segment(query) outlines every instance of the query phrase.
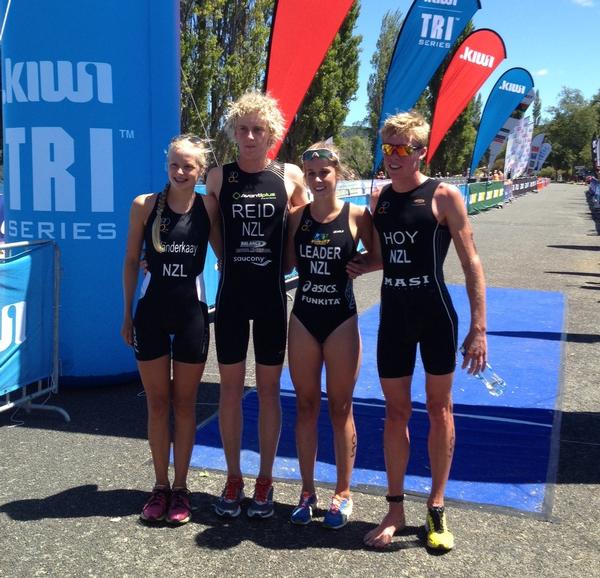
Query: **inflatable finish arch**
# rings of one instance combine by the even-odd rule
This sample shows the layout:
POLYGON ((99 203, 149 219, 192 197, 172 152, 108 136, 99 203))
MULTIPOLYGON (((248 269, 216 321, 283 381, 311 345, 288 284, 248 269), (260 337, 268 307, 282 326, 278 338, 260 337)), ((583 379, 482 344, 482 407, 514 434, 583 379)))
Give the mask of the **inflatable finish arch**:
POLYGON ((123 342, 119 333, 122 316, 121 274, 131 200, 139 193, 161 190, 166 180, 164 152, 171 137, 179 132, 179 0, 104 0, 100 2, 29 0, 13 0, 7 17, 2 46, 6 242, 40 239, 56 239, 62 254, 60 337, 62 383, 88 385, 124 381, 136 371, 133 353, 123 342))

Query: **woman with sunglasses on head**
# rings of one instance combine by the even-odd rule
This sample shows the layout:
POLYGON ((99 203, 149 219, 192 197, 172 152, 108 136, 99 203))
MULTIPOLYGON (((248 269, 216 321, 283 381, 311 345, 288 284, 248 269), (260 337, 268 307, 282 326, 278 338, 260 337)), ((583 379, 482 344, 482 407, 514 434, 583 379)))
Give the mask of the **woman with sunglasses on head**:
POLYGON ((288 355, 290 372, 297 398, 296 440, 302 483, 301 499, 291 516, 292 523, 305 525, 311 522, 313 509, 317 502, 314 478, 318 434, 317 427, 321 401, 321 371, 325 365, 329 414, 332 424, 337 475, 336 487, 323 523, 326 528, 339 529, 346 524, 352 511, 350 480, 356 453, 357 441, 352 409, 352 397, 360 366, 361 346, 352 281, 346 272, 346 264, 356 253, 359 238, 369 250, 372 233, 371 218, 367 208, 343 202, 336 197, 336 185, 342 174, 338 151, 334 146, 320 142, 311 146, 302 156, 304 175, 313 197, 311 204, 295 209, 290 216, 287 253, 289 269, 296 264, 299 276, 288 332, 288 355))
POLYGON ((133 347, 146 396, 148 411, 148 433, 155 475, 155 486, 141 513, 142 520, 149 522, 167 521, 172 524, 183 524, 191 519, 190 493, 186 481, 196 429, 196 397, 208 352, 209 330, 208 314, 202 274, 209 240, 216 254, 220 255, 220 242, 218 208, 215 198, 197 194, 194 188, 206 168, 207 143, 192 135, 180 135, 170 142, 167 157, 168 184, 161 193, 140 195, 134 199, 131 209, 123 276, 124 296, 124 317, 121 333, 127 344, 133 347), (132 310, 142 248, 144 248, 147 268, 134 318, 132 310), (174 465, 174 479, 171 487, 169 478, 169 458, 171 442, 169 415, 172 406, 174 417, 173 447, 174 465))
POLYGON ((379 525, 365 536, 366 545, 382 548, 390 543, 395 532, 405 526, 404 503, 404 480, 410 449, 408 426, 411 410, 411 384, 418 345, 426 374, 426 403, 430 426, 428 446, 432 478, 426 521, 427 547, 449 551, 454 545, 454 537, 447 527, 444 506, 444 493, 449 474, 455 443, 451 390, 457 354, 457 317, 444 281, 443 263, 452 239, 464 272, 471 311, 470 329, 463 343, 465 352, 463 364, 471 374, 485 368, 487 349, 486 339, 485 282, 482 266, 474 244, 471 228, 461 193, 455 186, 428 177, 420 172, 420 162, 426 157, 429 126, 419 112, 399 113, 387 119, 381 131, 385 169, 392 182, 381 191, 372 220, 377 233, 373 241, 374 250, 363 263, 359 258, 348 266, 350 276, 383 267, 380 321, 377 349, 378 370, 386 405, 384 436, 384 451, 388 481, 388 512, 379 525))

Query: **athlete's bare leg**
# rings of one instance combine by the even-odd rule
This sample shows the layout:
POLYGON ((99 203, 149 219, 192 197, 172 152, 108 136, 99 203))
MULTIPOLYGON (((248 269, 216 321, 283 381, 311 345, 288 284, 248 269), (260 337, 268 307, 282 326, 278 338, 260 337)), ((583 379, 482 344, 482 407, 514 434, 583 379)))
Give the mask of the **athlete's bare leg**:
POLYGON ((453 373, 442 375, 436 375, 426 374, 426 402, 430 425, 428 444, 429 457, 432 476, 432 486, 430 496, 428 500, 428 507, 444 505, 444 497, 445 489, 448 479, 453 456, 455 441, 455 433, 452 409, 452 401, 451 390, 453 378, 453 373))
POLYGON ((145 390, 148 413, 148 437, 154 466, 156 485, 169 486, 169 477, 168 473, 170 441, 169 417, 170 401, 170 357, 167 355, 150 361, 138 361, 137 363, 141 379, 145 390))
MULTIPOLYGON (((412 375, 400 378, 390 379, 381 378, 381 382, 386 404, 386 415, 384 431, 384 451, 388 484, 388 495, 393 496, 404 495, 404 481, 410 450, 408 423, 412 410, 410 390, 412 375)), ((388 511, 379 525, 365 535, 364 542, 371 547, 383 548, 390 544, 394 533, 405 528, 404 502, 389 502, 388 511)))
POLYGON ((350 495, 350 482, 355 460, 357 445, 357 440, 352 408, 352 397, 359 371, 361 356, 361 344, 358 329, 357 317, 353 316, 340 325, 329 335, 324 344, 323 349, 325 361, 329 413, 333 430, 337 477, 335 493, 346 498, 350 495))
POLYGON ((295 431, 297 451, 302 483, 302 492, 316 493, 314 482, 314 473, 318 441, 318 435, 317 426, 321 402, 321 374, 323 359, 321 346, 296 317, 293 313, 290 318, 288 344, 288 356, 290 373, 296 395, 296 405, 297 411, 295 431))
POLYGON ((256 363, 256 383, 259 402, 259 433, 260 463, 259 476, 271 478, 274 461, 278 445, 281 427, 280 381, 282 369, 282 365, 267 365, 256 363))
POLYGON ((196 433, 196 407, 198 386, 201 380, 204 368, 204 363, 196 364, 173 361, 173 392, 174 432, 173 448, 175 473, 173 487, 180 488, 187 487, 187 476, 196 433))
POLYGON ((246 366, 245 360, 238 363, 230 364, 219 364, 220 380, 219 419, 220 432, 227 466, 228 475, 242 477, 240 462, 241 442, 241 435, 243 424, 243 417, 241 404, 244 390, 244 383, 246 366))

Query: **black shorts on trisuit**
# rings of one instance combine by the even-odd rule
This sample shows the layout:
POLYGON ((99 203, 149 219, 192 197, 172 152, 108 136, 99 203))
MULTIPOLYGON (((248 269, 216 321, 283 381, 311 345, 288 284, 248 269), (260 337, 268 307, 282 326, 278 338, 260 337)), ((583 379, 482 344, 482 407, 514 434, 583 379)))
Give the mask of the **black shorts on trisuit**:
POLYGON ((134 349, 137 360, 149 361, 172 353, 173 360, 186 363, 205 363, 207 356, 209 341, 209 325, 203 277, 203 271, 210 228, 210 221, 201 195, 197 195, 191 210, 183 215, 175 213, 165 204, 161 220, 161 241, 165 248, 165 253, 158 253, 153 246, 151 230, 157 209, 156 204, 147 221, 144 234, 146 256, 148 271, 144 279, 134 318, 134 349))
POLYGON ((322 344, 333 331, 345 321, 356 314, 356 307, 352 281, 348 276, 345 269, 347 262, 356 254, 356 245, 350 229, 349 218, 350 205, 345 203, 339 214, 329 223, 320 223, 311 216, 310 205, 305 206, 294 240, 297 268, 299 278, 292 312, 317 341, 322 344))
POLYGON ((253 323, 253 342, 256 362, 265 365, 279 365, 283 363, 285 352, 287 321, 287 306, 282 263, 288 199, 284 179, 284 164, 273 161, 263 170, 256 173, 246 173, 235 163, 224 165, 222 186, 219 195, 223 244, 223 257, 216 302, 215 321, 215 336, 218 362, 224 364, 231 364, 243 361, 247 355, 250 319, 253 323))
POLYGON ((443 375, 454 371, 456 363, 457 336, 458 320, 443 278, 443 263, 447 253, 451 238, 448 228, 439 224, 432 211, 433 194, 441 181, 429 179, 410 192, 397 193, 390 184, 382 190, 374 213, 374 224, 380 240, 383 264, 383 276, 381 290, 381 303, 377 350, 378 371, 381 378, 397 378, 413 375, 418 343, 425 371, 434 375, 443 375))

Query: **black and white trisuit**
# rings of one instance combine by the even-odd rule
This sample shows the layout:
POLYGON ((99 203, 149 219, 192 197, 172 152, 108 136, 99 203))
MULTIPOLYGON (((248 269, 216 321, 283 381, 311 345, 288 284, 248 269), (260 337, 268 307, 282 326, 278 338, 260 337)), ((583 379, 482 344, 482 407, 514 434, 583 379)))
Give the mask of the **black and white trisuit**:
POLYGON ((381 290, 381 306, 377 356, 379 373, 381 378, 395 378, 413 375, 418 343, 425 370, 430 374, 441 375, 454 371, 456 359, 458 319, 444 281, 443 265, 451 239, 449 229, 438 222, 432 211, 432 198, 441 181, 428 179, 412 191, 398 193, 389 185, 383 188, 376 207, 373 221, 380 240, 383 264, 383 276, 381 290))
POLYGON ((144 237, 147 265, 147 273, 144 278, 134 320, 134 347, 136 358, 141 361, 152 360, 172 352, 173 360, 188 363, 202 363, 206 361, 209 341, 209 324, 203 276, 203 272, 210 229, 210 220, 201 195, 196 195, 192 208, 185 214, 174 213, 166 202, 161 219, 161 241, 165 249, 164 253, 156 252, 152 242, 152 228, 158 203, 154 207, 145 226, 144 237))
POLYGON ((256 362, 267 365, 278 365, 284 362, 287 325, 287 306, 283 270, 283 252, 286 226, 288 199, 284 178, 284 164, 272 160, 265 169, 256 173, 243 172, 235 162, 223 166, 223 179, 219 197, 223 243, 223 257, 216 302, 215 333, 218 362, 225 364, 242 362, 246 357, 249 338, 249 321, 253 320, 253 342, 256 362))
POLYGON ((320 223, 311 216, 310 204, 305 207, 294 237, 296 261, 299 278, 292 312, 319 343, 324 343, 327 338, 338 326, 357 313, 352 281, 348 276, 345 268, 347 263, 356 253, 356 244, 350 229, 349 217, 350 205, 346 202, 338 215, 330 223, 320 223))

